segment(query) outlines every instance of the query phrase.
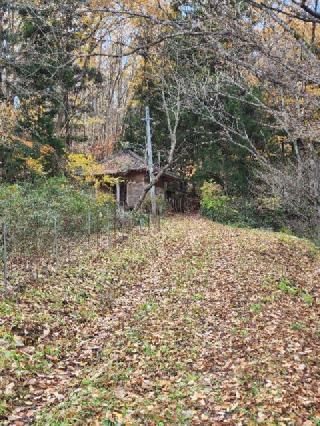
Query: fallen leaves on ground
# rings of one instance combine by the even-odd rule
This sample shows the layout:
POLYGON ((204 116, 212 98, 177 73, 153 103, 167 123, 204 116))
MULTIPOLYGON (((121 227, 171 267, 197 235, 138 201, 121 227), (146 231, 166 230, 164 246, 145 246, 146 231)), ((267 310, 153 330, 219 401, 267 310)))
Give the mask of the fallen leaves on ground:
POLYGON ((0 302, 1 321, 0 336, 0 384, 2 391, 0 417, 4 425, 134 425, 226 424, 231 425, 320 425, 320 321, 319 310, 320 271, 319 252, 311 244, 297 238, 265 231, 230 228, 195 216, 185 217, 178 216, 165 221, 160 230, 153 229, 149 232, 134 231, 127 240, 112 248, 93 249, 62 268, 54 276, 41 278, 14 299, 0 302))

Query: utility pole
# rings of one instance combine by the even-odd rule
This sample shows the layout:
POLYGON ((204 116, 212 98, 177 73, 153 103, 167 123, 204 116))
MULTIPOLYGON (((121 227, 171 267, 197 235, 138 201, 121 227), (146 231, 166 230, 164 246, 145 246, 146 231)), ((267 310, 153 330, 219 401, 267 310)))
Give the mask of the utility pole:
MULTIPOLYGON (((148 105, 146 108, 146 125, 147 145, 147 149, 148 165, 150 181, 151 182, 154 176, 153 157, 152 149, 151 130, 151 124, 150 111, 148 105)), ((150 194, 152 211, 152 215, 156 217, 156 208, 157 210, 156 201, 156 193, 155 186, 153 185, 150 190, 150 194)))
MULTIPOLYGON (((312 45, 315 41, 316 31, 316 22, 314 21, 312 25, 312 30, 311 41, 312 45)), ((315 0, 315 3, 314 10, 316 14, 318 11, 319 0, 315 0)))

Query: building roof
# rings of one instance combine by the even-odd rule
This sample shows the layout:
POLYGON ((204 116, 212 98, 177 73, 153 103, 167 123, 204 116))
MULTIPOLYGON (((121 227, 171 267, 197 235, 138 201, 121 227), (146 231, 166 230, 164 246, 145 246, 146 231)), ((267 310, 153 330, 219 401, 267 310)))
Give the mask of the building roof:
MULTIPOLYGON (((119 151, 101 161, 102 170, 103 174, 112 176, 117 175, 126 175, 131 172, 147 172, 148 166, 145 160, 141 157, 128 148, 123 150, 119 151)), ((170 172, 166 172, 162 175, 172 179, 179 179, 181 178, 170 172)))
POLYGON ((132 171, 142 171, 147 170, 147 165, 145 161, 139 156, 129 149, 125 149, 114 154, 106 158, 101 162, 103 173, 109 175, 122 174, 126 174, 132 171))

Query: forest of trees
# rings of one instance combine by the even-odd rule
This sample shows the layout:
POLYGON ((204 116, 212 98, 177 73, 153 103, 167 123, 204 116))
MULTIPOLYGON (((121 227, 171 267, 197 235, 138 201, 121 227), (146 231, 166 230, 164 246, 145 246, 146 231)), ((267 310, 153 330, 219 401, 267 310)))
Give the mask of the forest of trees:
POLYGON ((255 217, 269 217, 266 221, 253 218, 250 222, 278 228, 288 227, 301 234, 314 236, 320 221, 319 103, 320 13, 317 1, 192 0, 116 1, 87 0, 17 1, 2 2, 0 16, 1 59, 0 64, 0 158, 2 183, 13 183, 45 179, 67 173, 69 153, 92 155, 97 161, 121 147, 129 147, 143 155, 145 148, 144 110, 147 105, 151 108, 154 151, 163 168, 172 168, 187 179, 189 191, 199 194, 203 187, 203 212, 216 218, 222 215, 221 205, 228 221, 235 211, 255 212, 255 217))
POLYGON ((0 424, 4 426, 106 426, 137 425, 156 426, 211 425, 320 426, 320 0, 0 0, 0 424))

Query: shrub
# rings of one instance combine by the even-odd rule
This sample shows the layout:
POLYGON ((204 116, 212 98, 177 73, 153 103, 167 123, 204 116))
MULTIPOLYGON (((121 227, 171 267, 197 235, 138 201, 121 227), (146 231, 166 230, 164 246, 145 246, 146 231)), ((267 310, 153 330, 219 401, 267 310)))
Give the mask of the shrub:
POLYGON ((38 221, 41 223, 48 220, 50 216, 60 218, 66 217, 71 218, 80 215, 84 215, 90 212, 94 214, 105 211, 107 209, 112 207, 114 203, 112 196, 108 194, 98 193, 92 190, 71 185, 64 176, 59 178, 51 178, 38 184, 4 185, 0 185, 0 217, 8 223, 16 223, 26 219, 38 221))
POLYGON ((271 195, 281 201, 282 206, 286 212, 290 228, 301 235, 310 235, 316 233, 319 227, 319 213, 318 208, 319 204, 320 192, 319 186, 315 184, 319 180, 320 160, 319 154, 313 149, 301 150, 301 154, 299 157, 299 162, 293 161, 280 162, 273 165, 269 164, 262 167, 256 172, 259 184, 258 190, 263 193, 271 195))
MULTIPOLYGON (((159 194, 156 198, 157 212, 161 214, 165 213, 168 209, 168 205, 164 197, 160 195, 159 194)), ((149 195, 148 194, 144 201, 141 208, 141 211, 146 214, 151 213, 152 209, 151 204, 151 199, 149 195)))
POLYGON ((213 220, 216 220, 222 222, 228 222, 237 221, 238 211, 234 207, 232 202, 232 198, 222 194, 223 192, 221 186, 214 182, 205 182, 201 189, 201 213, 213 220))
POLYGON ((9 236, 14 244, 19 244, 19 250, 25 253, 27 246, 29 251, 35 250, 36 245, 37 250, 46 249, 47 244, 52 245, 54 226, 59 236, 69 237, 84 234, 89 221, 92 231, 97 230, 103 225, 102 217, 110 216, 114 210, 115 204, 111 195, 97 192, 92 188, 78 187, 73 185, 64 177, 56 177, 32 184, 28 183, 11 185, 0 185, 0 221, 7 224, 9 236))
POLYGON ((205 216, 213 220, 224 223, 245 227, 259 227, 270 228, 277 230, 284 226, 283 213, 278 200, 269 198, 253 199, 248 199, 237 197, 230 197, 224 194, 221 186, 214 182, 205 182, 201 189, 201 213, 205 216))

